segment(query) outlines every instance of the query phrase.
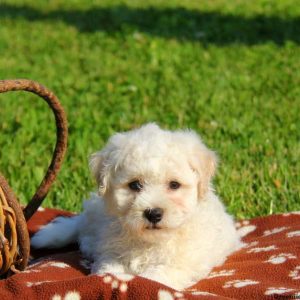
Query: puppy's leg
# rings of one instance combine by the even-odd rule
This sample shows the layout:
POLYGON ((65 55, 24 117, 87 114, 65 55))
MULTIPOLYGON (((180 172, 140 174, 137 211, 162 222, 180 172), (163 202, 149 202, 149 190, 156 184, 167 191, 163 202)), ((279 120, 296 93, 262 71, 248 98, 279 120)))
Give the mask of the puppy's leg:
POLYGON ((31 239, 31 246, 34 248, 59 248, 75 242, 77 241, 80 226, 82 219, 82 215, 78 215, 71 217, 58 217, 48 224, 42 227, 31 239))

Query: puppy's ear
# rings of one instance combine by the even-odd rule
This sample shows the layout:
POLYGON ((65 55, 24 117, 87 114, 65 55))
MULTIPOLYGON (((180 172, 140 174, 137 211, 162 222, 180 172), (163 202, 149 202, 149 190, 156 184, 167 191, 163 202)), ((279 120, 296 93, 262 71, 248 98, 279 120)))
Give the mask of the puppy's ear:
POLYGON ((191 166, 193 170, 197 173, 199 177, 198 188, 198 198, 201 199, 203 198, 209 189, 212 178, 215 174, 216 169, 218 160, 216 154, 205 146, 197 135, 193 132, 192 151, 190 161, 191 166))
POLYGON ((126 135, 125 134, 117 133, 111 137, 106 145, 102 150, 91 155, 89 162, 90 168, 92 173, 97 181, 99 192, 102 196, 108 190, 113 170, 117 170, 118 162, 121 158, 121 155, 125 139, 126 135))
POLYGON ((199 159, 198 172, 200 176, 198 186, 198 198, 201 199, 206 194, 209 189, 210 185, 212 179, 215 174, 217 166, 217 157, 215 153, 205 147, 207 149, 202 149, 198 155, 199 155, 199 159))
POLYGON ((98 185, 99 191, 102 195, 106 192, 108 185, 109 175, 109 171, 106 165, 105 164, 105 155, 104 151, 100 151, 91 155, 89 162, 90 169, 98 185))

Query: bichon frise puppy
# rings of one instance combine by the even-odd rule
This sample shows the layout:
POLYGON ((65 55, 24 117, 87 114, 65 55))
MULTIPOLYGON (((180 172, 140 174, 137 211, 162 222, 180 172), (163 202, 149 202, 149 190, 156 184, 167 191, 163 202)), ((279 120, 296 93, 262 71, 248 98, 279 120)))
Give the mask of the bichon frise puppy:
POLYGON ((60 217, 40 230, 31 240, 32 246, 36 248, 48 247, 53 248, 61 247, 71 242, 78 241, 83 254, 92 260, 92 273, 100 274, 109 273, 130 273, 154 280, 179 290, 186 288, 206 276, 214 266, 222 264, 228 255, 239 248, 241 244, 232 219, 225 211, 224 207, 214 192, 211 182, 217 163, 216 155, 204 145, 194 131, 164 131, 154 124, 147 124, 138 129, 112 136, 103 150, 91 156, 90 166, 99 186, 98 195, 94 194, 89 201, 85 201, 83 214, 69 218, 60 217))

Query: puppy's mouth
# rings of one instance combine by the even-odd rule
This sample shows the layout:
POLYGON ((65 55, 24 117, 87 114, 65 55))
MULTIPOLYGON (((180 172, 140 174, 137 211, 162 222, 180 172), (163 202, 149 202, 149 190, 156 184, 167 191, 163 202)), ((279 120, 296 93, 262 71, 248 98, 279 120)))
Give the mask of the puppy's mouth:
POLYGON ((147 228, 145 229, 150 230, 158 230, 163 229, 161 227, 156 224, 151 224, 145 227, 147 228))

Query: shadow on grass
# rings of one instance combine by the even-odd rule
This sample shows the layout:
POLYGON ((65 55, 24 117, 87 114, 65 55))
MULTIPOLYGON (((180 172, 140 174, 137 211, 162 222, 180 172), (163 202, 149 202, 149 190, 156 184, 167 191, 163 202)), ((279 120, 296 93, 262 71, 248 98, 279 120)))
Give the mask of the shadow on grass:
POLYGON ((58 10, 47 12, 46 13, 27 6, 16 6, 5 4, 0 4, 0 18, 23 18, 29 21, 61 21, 75 27, 82 32, 86 32, 103 31, 112 34, 124 33, 136 31, 169 39, 188 40, 197 41, 207 44, 227 45, 233 43, 252 45, 268 42, 272 42, 278 45, 282 45, 287 41, 292 41, 298 44, 300 43, 300 17, 286 19, 274 16, 267 16, 259 15, 251 18, 214 12, 203 12, 196 10, 189 10, 181 7, 175 8, 131 8, 124 5, 108 7, 94 7, 87 10, 58 10))

